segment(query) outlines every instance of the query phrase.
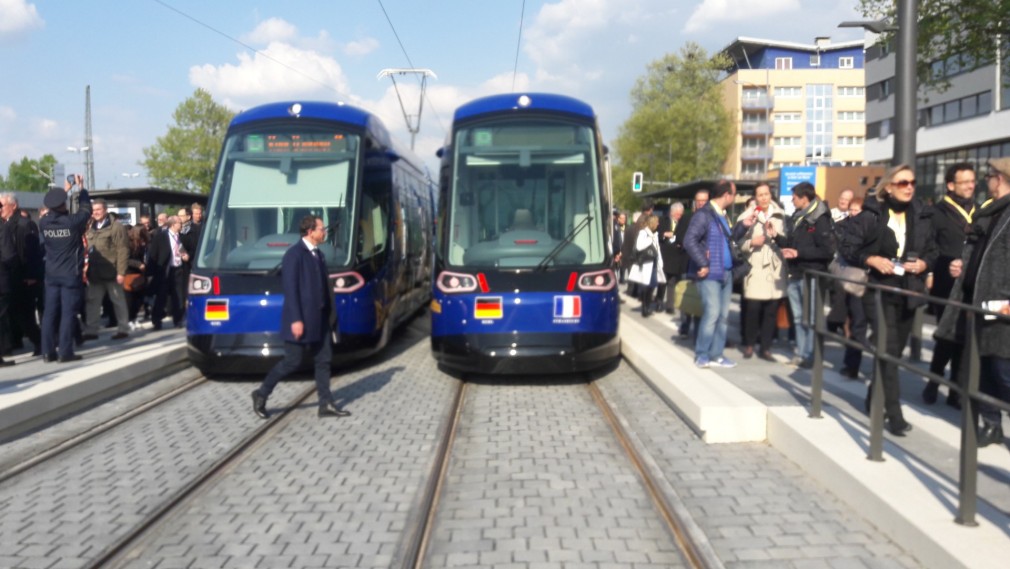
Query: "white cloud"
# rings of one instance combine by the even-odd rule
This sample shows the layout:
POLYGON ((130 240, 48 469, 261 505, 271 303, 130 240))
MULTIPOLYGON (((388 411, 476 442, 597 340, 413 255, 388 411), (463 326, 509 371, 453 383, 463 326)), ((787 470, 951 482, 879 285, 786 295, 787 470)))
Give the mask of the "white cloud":
POLYGON ((252 44, 267 45, 273 42, 289 42, 297 38, 298 34, 296 26, 280 18, 270 18, 260 23, 252 32, 242 36, 242 40, 252 44))
POLYGON ((206 65, 190 67, 189 80, 194 86, 203 88, 232 109, 241 109, 265 102, 279 99, 308 97, 312 96, 331 100, 346 97, 348 90, 347 79, 340 65, 335 59, 322 55, 315 51, 302 49, 285 43, 275 42, 257 54, 238 53, 238 64, 206 65))
POLYGON ((45 23, 39 14, 35 5, 22 0, 0 0, 0 37, 11 35, 30 30, 43 27, 45 23))
POLYGON ((702 31, 720 23, 749 21, 785 12, 800 12, 800 0, 764 0, 760 1, 748 0, 704 0, 694 11, 684 26, 684 31, 688 33, 702 31))
POLYGON ((374 38, 368 37, 360 40, 352 41, 344 45, 343 51, 346 55, 351 56, 358 57, 366 55, 375 51, 379 48, 380 44, 378 40, 374 38))
POLYGON ((0 123, 8 123, 12 122, 17 119, 17 114, 15 110, 11 107, 7 106, 0 106, 0 123))

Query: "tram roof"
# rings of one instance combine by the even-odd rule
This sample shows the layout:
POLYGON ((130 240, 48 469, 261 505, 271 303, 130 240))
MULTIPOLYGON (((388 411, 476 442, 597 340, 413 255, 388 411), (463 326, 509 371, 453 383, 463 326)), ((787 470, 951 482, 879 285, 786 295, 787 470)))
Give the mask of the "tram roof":
POLYGON ((586 103, 574 98, 562 95, 543 93, 509 93, 489 96, 477 99, 463 105, 457 109, 454 115, 454 121, 464 120, 485 114, 509 111, 545 111, 565 113, 584 117, 590 119, 595 119, 595 115, 591 106, 586 103), (520 102, 522 97, 527 97, 529 102, 523 106, 520 102))
MULTIPOLYGON (((642 193, 637 196, 639 199, 646 198, 653 199, 660 198, 683 199, 692 200, 694 195, 698 190, 709 189, 715 185, 719 180, 715 179, 700 179, 658 190, 642 193)), ((753 180, 732 180, 736 186, 738 195, 752 195, 759 181, 753 180)))
POLYGON ((291 107, 296 104, 301 105, 301 110, 297 113, 298 117, 342 122, 366 128, 374 117, 368 112, 353 106, 341 103, 318 101, 287 101, 266 104, 249 109, 240 113, 233 118, 231 123, 232 127, 256 121, 287 118, 295 116, 291 107))

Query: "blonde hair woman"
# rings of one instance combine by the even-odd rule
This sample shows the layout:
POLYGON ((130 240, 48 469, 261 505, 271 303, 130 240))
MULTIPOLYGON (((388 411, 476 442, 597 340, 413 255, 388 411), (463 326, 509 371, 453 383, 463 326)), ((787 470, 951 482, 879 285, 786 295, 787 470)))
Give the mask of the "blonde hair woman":
POLYGON ((642 305, 642 314, 644 318, 651 315, 654 295, 658 285, 666 282, 659 245, 657 230, 659 223, 658 215, 650 214, 638 235, 635 246, 638 280, 642 305))

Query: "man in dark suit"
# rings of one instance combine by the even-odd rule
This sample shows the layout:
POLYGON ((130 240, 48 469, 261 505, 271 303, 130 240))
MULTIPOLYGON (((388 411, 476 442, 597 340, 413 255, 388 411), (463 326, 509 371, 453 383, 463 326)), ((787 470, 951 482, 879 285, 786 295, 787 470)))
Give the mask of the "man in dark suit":
POLYGON ((300 222, 301 240, 286 251, 282 261, 281 273, 284 297, 280 335, 284 341, 285 357, 274 366, 264 379, 260 387, 252 392, 253 411, 262 418, 269 418, 265 403, 279 381, 299 368, 304 358, 313 357, 316 387, 319 400, 318 416, 344 417, 351 414, 334 403, 330 389, 332 348, 331 338, 334 322, 333 296, 329 287, 325 259, 318 247, 326 238, 326 228, 321 217, 307 214, 300 222))
POLYGON ((658 228, 660 252, 663 260, 663 268, 666 278, 666 289, 665 311, 669 314, 674 314, 674 291, 677 283, 686 271, 687 255, 683 247, 682 240, 688 224, 681 222, 685 209, 682 202, 674 202, 670 207, 668 215, 660 219, 658 228))
POLYGON ((170 302, 173 324, 178 328, 183 321, 184 305, 184 290, 187 285, 184 264, 189 260, 189 253, 183 242, 183 236, 179 233, 183 223, 178 217, 172 216, 167 219, 165 228, 154 235, 149 246, 147 273, 151 280, 151 285, 156 294, 152 311, 152 322, 154 330, 162 330, 161 322, 165 315, 166 302, 170 302))

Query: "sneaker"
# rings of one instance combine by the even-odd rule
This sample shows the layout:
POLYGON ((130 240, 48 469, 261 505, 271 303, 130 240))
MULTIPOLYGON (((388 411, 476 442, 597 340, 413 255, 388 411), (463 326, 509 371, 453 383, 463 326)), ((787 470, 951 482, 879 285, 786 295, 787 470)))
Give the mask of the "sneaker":
POLYGON ((698 357, 695 361, 696 367, 703 369, 710 368, 710 362, 707 357, 698 357))
POLYGON ((712 366, 724 368, 733 368, 737 366, 737 364, 728 358, 724 357, 721 357, 712 361, 711 364, 712 366))

